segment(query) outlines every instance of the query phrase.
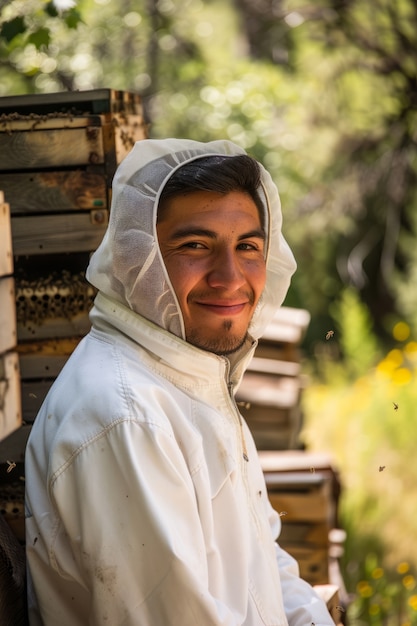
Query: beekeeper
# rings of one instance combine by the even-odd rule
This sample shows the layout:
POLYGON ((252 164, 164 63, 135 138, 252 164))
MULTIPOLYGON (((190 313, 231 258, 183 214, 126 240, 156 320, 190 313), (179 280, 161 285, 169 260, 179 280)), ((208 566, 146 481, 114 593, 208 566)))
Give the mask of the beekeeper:
POLYGON ((260 336, 285 297, 296 263, 281 233, 282 217, 277 189, 266 170, 239 147, 228 141, 201 143, 189 140, 140 140, 116 171, 108 230, 88 266, 87 279, 98 291, 91 314, 92 329, 78 346, 56 380, 35 420, 26 452, 26 519, 30 626, 288 626, 328 626, 334 624, 324 604, 309 585, 300 578, 295 561, 279 546, 280 516, 271 509, 253 438, 236 405, 235 393, 260 336))

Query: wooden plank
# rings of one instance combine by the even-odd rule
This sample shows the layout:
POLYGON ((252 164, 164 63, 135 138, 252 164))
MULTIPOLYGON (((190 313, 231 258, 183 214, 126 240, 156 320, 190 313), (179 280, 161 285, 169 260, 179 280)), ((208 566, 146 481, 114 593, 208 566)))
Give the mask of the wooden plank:
POLYGON ((11 134, 16 132, 31 131, 58 130, 74 128, 85 128, 93 126, 100 126, 106 121, 106 117, 98 115, 87 115, 75 116, 70 113, 58 113, 40 114, 30 113, 25 115, 21 115, 16 113, 8 114, 1 114, 1 102, 2 98, 0 98, 0 133, 4 133, 11 134))
POLYGON ((264 340, 260 340, 255 352, 256 357, 274 360, 274 359, 291 362, 300 362, 300 352, 297 346, 291 343, 281 342, 276 341, 272 342, 268 342, 264 340))
POLYGON ((121 152, 125 153, 130 150, 134 142, 147 138, 147 129, 142 115, 130 115, 124 112, 105 115, 84 117, 76 117, 68 115, 31 115, 19 117, 13 116, 0 116, 0 133, 6 133, 9 135, 15 132, 57 130, 80 128, 112 126, 118 130, 116 140, 121 142, 121 152))
POLYGON ((304 494, 296 493, 276 492, 268 490, 270 500, 272 507, 280 513, 285 511, 285 517, 290 521, 329 522, 329 531, 330 529, 330 519, 331 515, 329 498, 327 494, 320 491, 315 490, 310 493, 304 494))
POLYGON ((0 113, 7 115, 17 112, 21 115, 38 114, 43 115, 51 113, 56 115, 57 112, 66 113, 72 116, 89 113, 96 114, 124 111, 127 113, 138 114, 142 112, 141 98, 138 93, 103 88, 98 89, 44 94, 33 94, 13 96, 5 96, 0 98, 0 113))
POLYGON ((12 242, 10 216, 10 208, 8 203, 3 202, 4 197, 2 192, 2 197, 0 197, 0 277, 3 276, 13 274, 13 265, 12 242))
POLYGON ((109 187, 115 171, 118 165, 127 155, 133 147, 135 142, 146 138, 145 129, 142 118, 135 122, 130 118, 126 118, 123 114, 113 117, 110 124, 103 125, 102 134, 105 163, 105 167, 109 177, 109 187))
POLYGON ((136 142, 147 138, 147 130, 142 116, 127 115, 123 113, 112 115, 112 124, 115 129, 115 140, 116 163, 119 164, 127 155, 131 150, 136 142))
POLYGON ((41 323, 37 324, 30 321, 23 323, 17 323, 17 334, 18 342, 42 340, 47 339, 53 339, 75 337, 83 337, 89 330, 91 326, 87 311, 84 313, 73 316, 69 319, 65 319, 61 317, 47 319, 41 323))
POLYGON ((38 341, 33 341, 21 343, 18 344, 17 349, 20 357, 31 356, 53 357, 54 356, 69 356, 74 350, 80 341, 80 337, 67 337, 62 339, 49 339, 38 341))
POLYGON ((314 585, 314 589, 321 599, 325 602, 330 613, 336 625, 341 626, 345 623, 344 615, 345 609, 340 599, 340 589, 338 585, 332 584, 322 584, 320 585, 314 585))
POLYGON ((265 480, 270 490, 287 491, 310 492, 311 490, 320 489, 325 485, 328 479, 325 474, 318 472, 307 473, 295 471, 293 472, 270 472, 265 475, 265 480))
POLYGON ((275 407, 259 405, 254 403, 247 406, 239 404, 239 410, 251 429, 254 428, 261 430, 271 430, 291 427, 297 423, 298 423, 298 412, 293 411, 292 407, 275 407))
POLYGON ((264 406, 282 408, 291 408, 298 404, 300 393, 300 384, 297 378, 291 377, 278 377, 274 375, 264 374, 247 371, 244 376, 241 384, 236 395, 238 402, 246 402, 260 406, 264 406))
POLYGON ((14 281, 13 277, 0 278, 0 353, 3 353, 16 347, 17 339, 15 304, 15 298, 14 281))
POLYGON ((313 523, 299 522, 293 523, 284 518, 282 519, 282 528, 280 536, 280 544, 286 543, 287 544, 303 545, 310 548, 317 547, 329 548, 329 534, 328 525, 325 523, 313 523))
POLYGON ((279 451, 267 450, 260 450, 259 457, 267 485, 278 494, 282 490, 291 490, 295 492, 308 489, 308 485, 314 486, 314 481, 318 481, 317 486, 322 483, 325 489, 327 501, 328 523, 330 529, 338 527, 338 506, 340 494, 340 484, 337 473, 334 468, 332 456, 327 453, 319 453, 302 450, 283 450, 279 451))
POLYGON ((0 356, 0 440, 5 438, 12 432, 21 426, 22 421, 21 402, 19 382, 19 365, 17 352, 8 352, 0 356))
POLYGON ((312 452, 311 451, 286 451, 285 452, 265 451, 259 453, 260 462, 264 473, 275 472, 303 472, 312 473, 319 470, 322 475, 325 471, 333 473, 333 460, 330 454, 312 452))
POLYGON ((0 186, 7 195, 13 216, 21 214, 57 212, 66 212, 70 210, 84 210, 104 208, 109 208, 108 193, 105 173, 95 173, 87 170, 77 169, 73 170, 13 173, 0 172, 0 186))
POLYGON ((28 354, 20 356, 19 360, 20 364, 21 380, 29 379, 50 378, 56 378, 65 364, 69 357, 66 355, 56 355, 52 356, 32 354, 28 354))
MULTIPOLYGON (((299 363, 295 362, 281 360, 277 359, 263 358, 254 356, 248 366, 247 371, 279 376, 296 377, 300 375, 301 367, 299 363)), ((0 185, 1 183, 1 176, 0 178, 0 185)))
POLYGON ((298 404, 292 407, 265 406, 252 403, 246 408, 244 405, 239 407, 240 411, 253 435, 258 450, 270 450, 281 451, 299 447, 299 435, 302 424, 302 413, 298 404))
POLYGON ((297 446, 297 440, 296 433, 292 427, 288 427, 282 426, 271 428, 258 427, 257 423, 249 424, 250 429, 258 450, 270 450, 271 448, 278 451, 285 450, 289 448, 293 448, 297 446))
POLYGON ((338 602, 338 595, 339 589, 336 585, 328 584, 323 585, 316 585, 314 588, 316 592, 319 596, 326 604, 329 609, 336 606, 338 602))
POLYGON ((280 307, 277 311, 263 334, 261 339, 267 341, 275 341, 295 344, 299 344, 303 338, 310 322, 310 315, 308 311, 304 309, 299 309, 291 307, 280 307))
POLYGON ((108 213, 105 209, 95 211, 79 213, 69 213, 61 215, 48 215, 40 217, 27 216, 23 217, 13 217, 11 221, 14 256, 75 252, 93 251, 97 248, 101 241, 105 232, 108 219, 108 213))
POLYGON ((328 561, 327 551, 323 549, 316 549, 312 550, 292 545, 286 545, 285 548, 297 561, 300 569, 300 576, 312 585, 321 584, 326 584, 329 582, 328 561))
POLYGON ((94 125, 86 128, 72 128, 60 130, 38 130, 6 133, 0 133, 0 170, 6 171, 15 170, 30 170, 44 168, 57 168, 61 167, 103 164, 105 159, 103 144, 103 129, 94 125))

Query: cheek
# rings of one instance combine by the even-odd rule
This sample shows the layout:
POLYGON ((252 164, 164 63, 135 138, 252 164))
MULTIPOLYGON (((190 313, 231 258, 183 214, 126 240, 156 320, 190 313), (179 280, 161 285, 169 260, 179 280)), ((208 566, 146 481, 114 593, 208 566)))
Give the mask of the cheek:
POLYGON ((201 271, 196 263, 189 259, 182 259, 178 257, 172 260, 172 262, 167 265, 167 270, 174 290, 178 299, 181 300, 185 300, 188 294, 201 277, 201 271))
POLYGON ((266 281, 266 266, 264 260, 257 262, 248 262, 246 268, 246 272, 247 278, 250 283, 255 291, 259 293, 263 291, 266 281))

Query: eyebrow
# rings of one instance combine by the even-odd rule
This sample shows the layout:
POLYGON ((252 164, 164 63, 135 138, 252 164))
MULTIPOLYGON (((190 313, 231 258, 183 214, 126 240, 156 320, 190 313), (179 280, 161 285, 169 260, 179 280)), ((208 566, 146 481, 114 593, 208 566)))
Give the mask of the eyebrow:
MULTIPOLYGON (((192 227, 188 227, 180 228, 173 232, 170 238, 173 241, 179 240, 187 237, 194 236, 199 236, 206 237, 212 239, 216 239, 219 235, 214 231, 207 229, 196 228, 192 227)), ((256 238, 265 241, 266 237, 265 233, 263 229, 255 229, 237 236, 239 241, 252 238, 256 238)))

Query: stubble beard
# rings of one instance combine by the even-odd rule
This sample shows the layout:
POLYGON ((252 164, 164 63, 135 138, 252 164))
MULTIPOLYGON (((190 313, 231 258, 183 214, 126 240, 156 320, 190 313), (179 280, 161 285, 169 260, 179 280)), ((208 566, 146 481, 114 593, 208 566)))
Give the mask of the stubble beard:
POLYGON ((211 352, 219 356, 228 356, 238 351, 245 343, 247 336, 247 332, 242 336, 237 336, 232 334, 233 324, 233 320, 224 320, 217 336, 208 338, 203 337, 201 331, 198 329, 191 330, 186 337, 187 342, 205 351, 211 352))

